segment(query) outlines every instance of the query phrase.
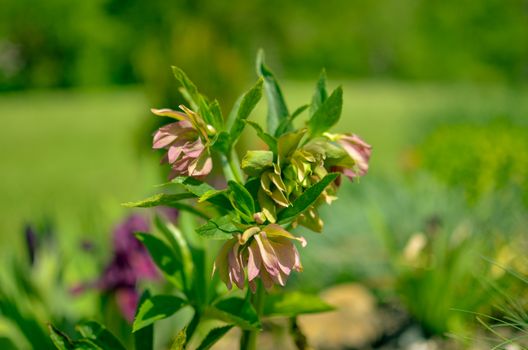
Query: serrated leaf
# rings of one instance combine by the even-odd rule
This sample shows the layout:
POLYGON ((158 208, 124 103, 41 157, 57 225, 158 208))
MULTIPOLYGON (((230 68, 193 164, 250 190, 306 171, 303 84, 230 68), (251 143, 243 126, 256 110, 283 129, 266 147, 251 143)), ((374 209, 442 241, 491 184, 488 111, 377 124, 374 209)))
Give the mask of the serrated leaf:
POLYGON ((264 88, 267 98, 268 109, 267 120, 267 132, 271 135, 278 136, 276 133, 278 127, 283 120, 287 118, 289 114, 287 106, 279 85, 271 70, 264 64, 264 54, 263 50, 259 50, 257 57, 257 74, 264 79, 264 88))
POLYGON ((269 134, 263 131, 263 130, 260 125, 254 122, 250 121, 246 121, 246 123, 253 127, 256 132, 258 137, 266 143, 271 151, 276 154, 277 152, 277 139, 269 134))
POLYGON ((233 328, 233 325, 226 325, 228 326, 219 327, 212 329, 206 336, 196 350, 208 350, 230 330, 233 328))
POLYGON ((138 307, 137 313, 133 325, 133 332, 136 332, 143 328, 148 326, 159 320, 164 319, 174 314, 188 304, 187 301, 179 297, 170 295, 156 295, 144 299, 142 303, 138 307))
POLYGON ((228 323, 232 323, 246 330, 256 330, 261 329, 261 324, 258 316, 255 310, 251 304, 247 299, 236 297, 230 297, 221 300, 216 303, 210 308, 207 311, 208 316, 221 320, 228 323))
POLYGON ((94 321, 84 321, 76 325, 77 331, 85 338, 89 339, 95 344, 103 349, 108 350, 125 350, 124 346, 120 342, 113 334, 100 324, 94 321))
POLYGON ((307 314, 325 312, 334 310, 335 308, 328 304, 317 295, 309 294, 298 292, 284 292, 284 293, 268 295, 265 300, 263 311, 263 316, 274 316, 291 317, 303 314, 307 314))
MULTIPOLYGON (((204 182, 196 179, 192 177, 181 176, 177 177, 170 182, 181 185, 188 191, 198 197, 200 197, 212 190, 216 190, 215 188, 204 182)), ((208 203, 209 202, 218 206, 224 209, 228 210, 232 207, 230 202, 228 198, 224 196, 216 196, 208 199, 208 203)))
POLYGON ((205 224, 196 229, 197 234, 205 238, 219 240, 224 240, 229 239, 233 237, 233 233, 240 232, 240 229, 233 223, 234 216, 230 214, 210 220, 205 224))
POLYGON ((332 92, 332 93, 321 105, 314 113, 310 119, 308 123, 308 127, 310 131, 310 136, 317 136, 325 132, 337 123, 341 115, 343 99, 342 98, 342 87, 340 86, 332 92))
POLYGON ((287 118, 282 121, 277 130, 276 134, 281 135, 287 132, 287 130, 292 129, 293 127, 293 121, 306 110, 309 106, 310 105, 303 105, 298 108, 287 118))
POLYGON ((54 325, 49 324, 48 327, 50 333, 50 337, 53 343, 56 347, 57 349, 62 350, 73 350, 74 348, 73 343, 69 337, 58 329, 53 326, 54 325))
POLYGON ((247 151, 244 157, 241 162, 241 167, 245 173, 251 176, 258 176, 263 170, 272 166, 273 164, 273 151, 265 151, 257 150, 255 151, 247 151))
POLYGON ((281 211, 278 215, 278 220, 279 224, 283 224, 293 219, 300 214, 310 207, 317 199, 329 184, 335 180, 339 174, 335 173, 330 173, 318 182, 310 187, 293 202, 292 206, 288 207, 281 211))
POLYGON ((151 234, 139 232, 135 234, 138 240, 142 242, 149 252, 149 253, 157 267, 161 270, 167 280, 179 288, 183 288, 182 273, 182 265, 181 258, 177 256, 176 252, 172 249, 162 240, 151 234))
POLYGON ((310 107, 310 116, 313 116, 314 114, 321 106, 326 100, 328 98, 328 94, 326 88, 326 73, 324 69, 321 73, 315 89, 314 95, 313 95, 310 107))
POLYGON ((245 187, 234 181, 229 181, 228 186, 231 192, 232 198, 232 204, 248 221, 252 221, 252 217, 255 210, 255 204, 253 199, 248 191, 245 187))
POLYGON ((235 144, 240 136, 245 126, 245 122, 261 98, 262 94, 263 81, 261 77, 257 82, 249 91, 244 94, 236 112, 236 116, 230 130, 230 136, 232 144, 235 144))
POLYGON ((159 206, 169 206, 182 200, 196 197, 193 193, 188 193, 170 194, 160 193, 142 200, 133 202, 128 202, 121 204, 127 208, 140 207, 145 208, 159 206))

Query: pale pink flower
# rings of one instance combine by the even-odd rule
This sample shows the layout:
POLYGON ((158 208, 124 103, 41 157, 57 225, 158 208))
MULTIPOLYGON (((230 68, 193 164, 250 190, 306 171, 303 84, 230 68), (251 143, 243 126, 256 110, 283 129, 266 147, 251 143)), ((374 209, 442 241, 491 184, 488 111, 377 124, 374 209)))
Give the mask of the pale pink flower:
POLYGON ((168 151, 162 159, 162 163, 167 163, 171 165, 172 170, 169 176, 170 179, 180 176, 187 176, 200 177, 208 175, 212 169, 212 160, 208 149, 204 143, 204 138, 207 142, 207 133, 199 116, 193 112, 185 109, 187 113, 192 113, 192 118, 190 115, 166 109, 157 110, 153 108, 152 112, 158 115, 171 117, 179 120, 179 121, 163 126, 156 131, 153 138, 153 149, 165 149, 168 151))
POLYGON ((256 286, 256 278, 260 278, 264 286, 268 290, 272 288, 274 284, 285 285, 289 276, 293 270, 302 272, 302 267, 298 251, 292 240, 300 240, 302 247, 306 245, 305 239, 301 237, 296 237, 276 224, 271 224, 263 228, 253 227, 247 230, 241 235, 226 242, 217 256, 214 269, 218 271, 220 277, 230 290, 235 283, 242 290, 246 281, 245 270, 247 268, 247 278, 250 288, 254 293, 256 286))
POLYGON ((346 176, 352 180, 356 177, 363 176, 367 173, 369 166, 369 162, 372 151, 372 147, 355 134, 343 134, 338 137, 337 142, 347 153, 354 162, 354 166, 349 168, 339 167, 339 170, 346 176))

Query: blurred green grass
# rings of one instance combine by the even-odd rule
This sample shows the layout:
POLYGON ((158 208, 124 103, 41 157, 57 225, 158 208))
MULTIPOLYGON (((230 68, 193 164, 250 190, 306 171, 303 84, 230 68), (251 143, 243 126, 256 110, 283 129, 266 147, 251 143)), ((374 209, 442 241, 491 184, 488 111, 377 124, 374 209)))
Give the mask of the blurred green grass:
MULTIPOLYGON (((153 186, 160 181, 156 157, 150 157, 146 135, 151 133, 147 122, 149 105, 140 88, 94 91, 46 91, 15 93, 0 95, 0 113, 2 120, 0 131, 0 162, 2 166, 0 186, 1 201, 0 206, 0 244, 4 247, 19 243, 14 237, 21 234, 23 222, 39 220, 46 216, 56 221, 61 232, 90 235, 116 221, 123 209, 118 205, 124 201, 139 198, 153 191, 153 186)), ((343 116, 336 130, 356 132, 375 147, 370 173, 374 176, 393 175, 400 172, 402 152, 418 140, 430 126, 446 118, 482 118, 498 116, 522 118, 528 115, 528 90, 493 86, 423 84, 387 81, 359 81, 344 83, 345 99, 343 116)), ((313 86, 304 82, 287 82, 283 87, 291 110, 311 100, 313 86)), ((256 113, 263 118, 265 110, 262 101, 256 113)), ((251 143, 255 141, 246 134, 246 141, 251 143)))

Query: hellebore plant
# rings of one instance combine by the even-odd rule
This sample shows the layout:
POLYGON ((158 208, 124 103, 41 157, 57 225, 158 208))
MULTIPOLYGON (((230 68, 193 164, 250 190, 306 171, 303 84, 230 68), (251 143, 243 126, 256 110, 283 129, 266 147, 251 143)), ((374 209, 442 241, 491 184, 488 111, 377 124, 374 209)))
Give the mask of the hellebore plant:
MULTIPOLYGON (((332 308, 315 296, 282 290, 293 271, 303 271, 298 247, 305 247, 308 240, 294 233, 295 227, 302 226, 316 232, 324 230, 318 208, 335 200, 342 175, 354 180, 366 174, 372 147, 355 134, 331 134, 328 130, 338 122, 342 108, 342 88, 338 87, 331 94, 327 93, 324 71, 317 83, 311 103, 289 112, 280 88, 272 72, 264 65, 262 51, 257 58, 257 71, 259 78, 253 87, 239 98, 228 117, 224 119, 218 101, 209 101, 179 68, 172 68, 187 104, 179 106, 179 111, 168 109, 152 109, 153 114, 173 120, 153 133, 153 148, 164 151, 162 162, 170 166, 169 183, 165 184, 166 191, 144 200, 124 204, 129 207, 170 206, 193 215, 203 223, 191 232, 205 239, 223 241, 213 254, 208 253, 208 244, 158 217, 155 222, 158 234, 137 233, 136 237, 145 245, 154 262, 167 280, 175 286, 175 293, 166 295, 151 295, 147 290, 141 297, 133 324, 137 349, 151 349, 154 322, 172 315, 184 307, 191 306, 193 313, 186 326, 175 338, 172 349, 191 348, 198 343, 197 349, 208 349, 233 327, 242 329, 240 349, 255 349, 257 336, 262 327, 262 320, 272 316, 290 317, 293 337, 299 331, 294 319, 298 314, 328 311, 332 308), (259 150, 234 150, 245 127, 250 126, 267 147, 259 150), (264 92, 267 98, 267 122, 265 127, 248 119, 264 92), (227 185, 220 189, 211 186, 207 180, 221 169, 227 185), (297 122, 302 113, 309 114, 306 123, 297 122), (216 320, 218 327, 206 329, 211 320, 216 320)), ((54 337, 64 340, 65 335, 53 329, 54 337)))

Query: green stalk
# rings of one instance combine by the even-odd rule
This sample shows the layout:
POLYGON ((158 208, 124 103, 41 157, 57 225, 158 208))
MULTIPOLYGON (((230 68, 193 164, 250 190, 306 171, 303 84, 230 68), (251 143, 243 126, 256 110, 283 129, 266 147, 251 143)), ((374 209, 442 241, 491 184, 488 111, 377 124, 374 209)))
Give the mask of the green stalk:
MULTIPOLYGON (((240 343, 240 350, 256 350, 257 339, 259 330, 245 330, 242 335, 240 343)), ((264 289, 260 280, 258 280, 256 293, 252 297, 252 303, 259 317, 261 316, 264 304, 265 293, 264 289)))
POLYGON ((220 156, 223 172, 225 176, 227 181, 231 180, 243 184, 243 176, 237 154, 233 149, 229 155, 224 154, 220 154, 220 156))

